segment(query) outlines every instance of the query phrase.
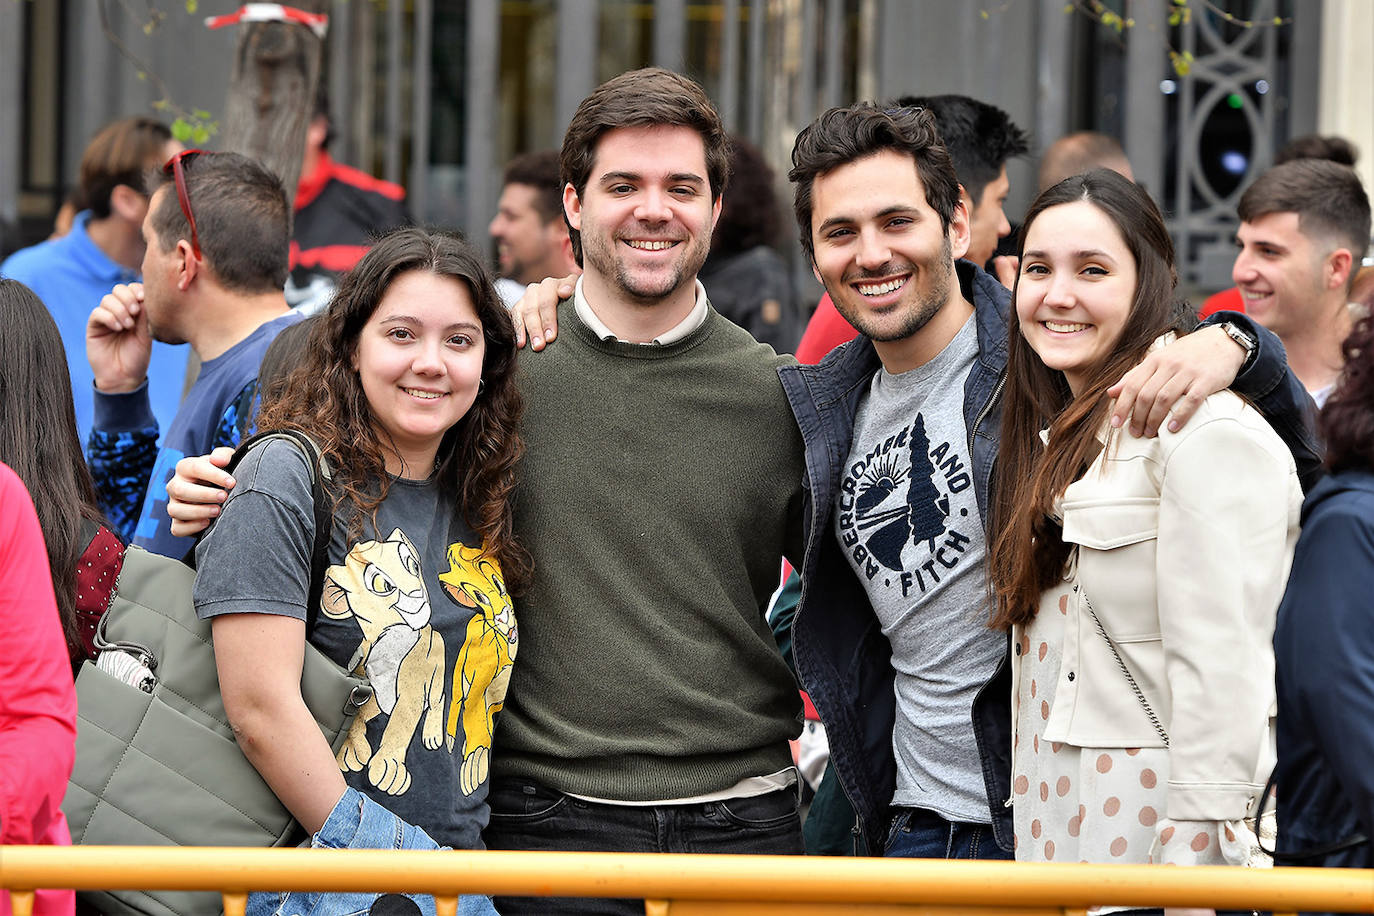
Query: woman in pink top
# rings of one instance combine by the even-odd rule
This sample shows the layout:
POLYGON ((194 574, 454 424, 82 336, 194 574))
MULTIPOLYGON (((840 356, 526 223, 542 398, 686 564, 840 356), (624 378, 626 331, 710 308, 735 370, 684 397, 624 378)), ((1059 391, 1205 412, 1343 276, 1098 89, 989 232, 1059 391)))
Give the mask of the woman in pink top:
MULTIPOLYGON (((22 482, 8 466, 0 463, 0 569, 6 570, 6 587, 0 590, 0 645, 20 649, 0 653, 0 845, 70 845, 67 823, 60 807, 74 759, 76 700, 67 653, 57 610, 44 543, 32 501, 22 482)), ((39 916, 74 913, 73 891, 39 890, 33 912, 39 916)), ((0 916, 11 914, 9 893, 0 889, 0 916)))

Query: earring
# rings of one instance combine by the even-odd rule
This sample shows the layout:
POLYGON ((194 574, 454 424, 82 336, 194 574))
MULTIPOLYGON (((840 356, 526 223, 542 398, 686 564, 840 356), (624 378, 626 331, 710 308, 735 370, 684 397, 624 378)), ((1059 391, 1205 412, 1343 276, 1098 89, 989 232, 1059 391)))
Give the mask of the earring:
POLYGON ((478 394, 480 395, 484 391, 485 385, 485 380, 480 378, 479 379, 478 394))

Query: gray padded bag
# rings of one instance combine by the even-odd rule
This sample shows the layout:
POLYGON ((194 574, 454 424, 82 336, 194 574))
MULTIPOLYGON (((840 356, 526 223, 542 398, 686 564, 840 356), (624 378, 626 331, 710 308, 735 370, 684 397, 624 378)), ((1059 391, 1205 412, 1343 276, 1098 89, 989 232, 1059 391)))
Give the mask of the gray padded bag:
MULTIPOLYGON (((78 717, 75 765, 63 805, 75 845, 260 846, 292 846, 308 838, 240 750, 223 708, 208 620, 198 620, 191 598, 195 571, 181 562, 129 547, 109 610, 100 623, 97 644, 103 653, 121 653, 117 667, 133 672, 124 681, 88 660, 77 677, 78 717)), ((367 680, 344 670, 306 642, 301 695, 332 748, 337 752, 356 713, 372 694, 367 680)), ((109 916, 187 916, 222 912, 218 893, 150 891, 82 892, 81 897, 109 916)), ((287 437, 312 458, 316 525, 307 626, 313 629, 326 563, 332 513, 321 482, 328 475, 314 442, 298 432, 251 436, 238 450, 236 459, 263 439, 287 437)))

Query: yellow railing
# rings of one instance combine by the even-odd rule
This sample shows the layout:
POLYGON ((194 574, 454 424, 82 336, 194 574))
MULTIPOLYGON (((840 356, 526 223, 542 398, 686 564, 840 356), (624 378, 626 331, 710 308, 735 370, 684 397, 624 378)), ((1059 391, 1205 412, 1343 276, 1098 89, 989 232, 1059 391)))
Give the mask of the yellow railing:
POLYGON ((222 892, 226 916, 241 916, 249 890, 357 891, 434 894, 440 916, 455 914, 458 893, 645 898, 647 916, 748 913, 799 916, 840 913, 924 914, 928 916, 1078 913, 1095 904, 1263 909, 1284 913, 1302 910, 1374 913, 1374 870, 1282 868, 1267 870, 1233 868, 1070 865, 803 857, 499 852, 444 852, 278 849, 131 847, 0 847, 0 887, 11 890, 15 916, 30 916, 33 888, 138 889, 222 892))

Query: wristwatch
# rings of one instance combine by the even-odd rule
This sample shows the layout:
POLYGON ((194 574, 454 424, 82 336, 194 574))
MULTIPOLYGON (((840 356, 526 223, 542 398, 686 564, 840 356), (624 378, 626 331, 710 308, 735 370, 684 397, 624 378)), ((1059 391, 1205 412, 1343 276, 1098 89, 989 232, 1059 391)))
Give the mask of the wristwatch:
POLYGON ((1258 342, 1254 336, 1233 322, 1225 322, 1219 325, 1225 333, 1238 345, 1245 351, 1245 358, 1242 364, 1242 370, 1249 367, 1255 356, 1257 350, 1258 342))

